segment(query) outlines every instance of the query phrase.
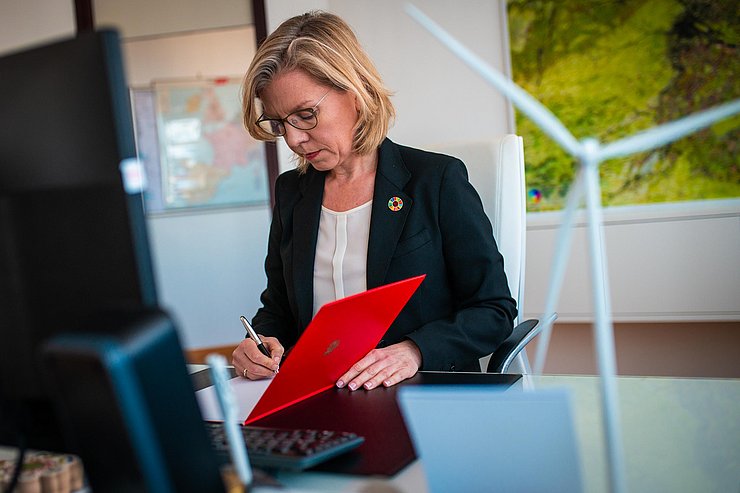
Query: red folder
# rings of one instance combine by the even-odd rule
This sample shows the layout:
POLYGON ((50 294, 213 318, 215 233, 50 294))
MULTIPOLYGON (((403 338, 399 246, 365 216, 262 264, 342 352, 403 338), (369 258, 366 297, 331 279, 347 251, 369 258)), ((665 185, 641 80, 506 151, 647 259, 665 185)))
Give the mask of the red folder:
POLYGON ((322 306, 291 351, 288 357, 246 420, 245 425, 271 414, 333 387, 339 377, 377 345, 387 330, 426 276, 421 275, 353 295, 322 306))

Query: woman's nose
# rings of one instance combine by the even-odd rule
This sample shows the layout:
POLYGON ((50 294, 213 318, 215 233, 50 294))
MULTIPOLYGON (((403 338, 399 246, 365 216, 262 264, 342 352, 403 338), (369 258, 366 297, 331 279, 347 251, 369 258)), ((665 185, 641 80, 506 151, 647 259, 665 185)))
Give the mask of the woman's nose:
POLYGON ((286 132, 284 136, 285 141, 288 146, 292 148, 295 148, 306 142, 309 138, 308 131, 295 128, 289 125, 286 125, 286 132))

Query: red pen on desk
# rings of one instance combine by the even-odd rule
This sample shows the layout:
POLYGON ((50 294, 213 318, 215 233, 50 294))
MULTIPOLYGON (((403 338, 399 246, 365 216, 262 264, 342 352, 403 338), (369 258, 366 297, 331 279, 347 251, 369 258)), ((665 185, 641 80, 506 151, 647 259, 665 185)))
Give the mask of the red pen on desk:
MULTIPOLYGON (((252 327, 248 321, 244 316, 240 316, 240 319, 246 330, 249 337, 254 341, 261 353, 269 358, 271 356, 269 352, 261 340, 256 332, 252 327)), ((275 373, 279 373, 279 369, 275 369, 275 373)))

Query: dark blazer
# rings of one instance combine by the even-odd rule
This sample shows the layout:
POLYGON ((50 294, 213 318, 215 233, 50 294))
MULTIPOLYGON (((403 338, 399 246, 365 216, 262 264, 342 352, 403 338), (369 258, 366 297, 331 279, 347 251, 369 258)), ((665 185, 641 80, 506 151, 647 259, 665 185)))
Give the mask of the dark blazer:
MULTIPOLYGON (((511 333, 516 312, 515 302, 510 295, 503 267, 503 260, 495 244, 491 226, 478 195, 468 181, 464 164, 455 158, 398 145, 386 138, 379 149, 370 225, 367 266, 367 289, 426 273, 426 278, 384 336, 379 348, 409 338, 421 349, 424 370, 479 371, 478 358, 492 352, 511 333), (393 196, 403 199, 403 208, 393 212, 387 204, 393 196)), ((267 286, 261 297, 262 305, 252 323, 260 334, 277 337, 288 350, 313 318, 313 269, 326 171, 321 173, 310 167, 304 175, 292 170, 279 175, 275 188, 275 202, 266 261, 267 286)))

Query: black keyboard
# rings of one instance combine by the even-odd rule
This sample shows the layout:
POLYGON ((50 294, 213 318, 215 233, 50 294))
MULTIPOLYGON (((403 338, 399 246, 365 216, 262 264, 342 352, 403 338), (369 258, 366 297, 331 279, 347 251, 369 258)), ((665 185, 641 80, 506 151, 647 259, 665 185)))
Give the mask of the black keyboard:
MULTIPOLYGON (((241 430, 245 440, 249 459, 253 467, 300 470, 312 467, 332 458, 354 449, 364 442, 364 438, 353 433, 325 430, 300 429, 296 430, 273 428, 242 426, 241 430)), ((213 447, 219 454, 229 456, 229 447, 223 424, 219 422, 204 422, 210 435, 213 447)))

